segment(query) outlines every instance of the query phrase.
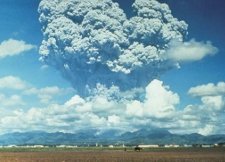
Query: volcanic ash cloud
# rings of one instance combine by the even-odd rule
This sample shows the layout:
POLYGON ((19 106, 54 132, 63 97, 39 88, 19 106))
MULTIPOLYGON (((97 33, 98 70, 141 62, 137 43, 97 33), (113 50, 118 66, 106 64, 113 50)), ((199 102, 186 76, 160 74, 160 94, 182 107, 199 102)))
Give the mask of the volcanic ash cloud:
POLYGON ((87 90, 95 88, 97 83, 110 87, 113 85, 117 86, 123 91, 138 87, 143 87, 147 86, 149 82, 164 72, 176 66, 177 62, 169 60, 166 52, 169 48, 169 46, 173 41, 183 42, 183 39, 187 32, 187 25, 184 21, 180 21, 172 16, 171 11, 167 4, 162 4, 154 0, 136 0, 132 6, 134 11, 134 16, 128 19, 123 11, 118 4, 110 0, 54 0, 50 1, 46 0, 42 0, 39 5, 40 21, 42 25, 43 37, 42 44, 40 48, 41 60, 61 71, 62 74, 69 80, 80 95, 87 95, 87 90))

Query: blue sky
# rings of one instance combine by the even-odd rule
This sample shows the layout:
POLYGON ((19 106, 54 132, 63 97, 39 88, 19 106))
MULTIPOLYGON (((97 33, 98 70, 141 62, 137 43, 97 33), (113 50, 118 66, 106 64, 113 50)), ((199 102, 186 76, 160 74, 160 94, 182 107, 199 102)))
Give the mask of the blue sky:
MULTIPOLYGON (((89 79, 89 77, 83 78, 84 72, 72 71, 77 62, 71 63, 67 61, 63 66, 68 65, 71 72, 66 73, 66 68, 59 70, 61 67, 57 65, 56 68, 50 65, 46 65, 40 61, 39 47, 41 46, 42 40, 46 40, 48 36, 42 33, 42 26, 47 26, 52 24, 39 23, 39 13, 37 12, 40 0, 1 0, 0 5, 0 85, 0 100, 3 104, 0 104, 1 124, 0 128, 1 132, 25 131, 34 130, 56 131, 73 132, 80 128, 93 127, 104 129, 116 128, 128 130, 132 130, 141 127, 164 127, 176 133, 195 132, 204 134, 225 133, 225 130, 219 130, 219 127, 224 126, 225 101, 225 71, 225 48, 224 44, 225 40, 225 33, 224 29, 225 23, 225 3, 221 0, 161 0, 159 1, 168 4, 174 17, 185 21, 188 25, 188 35, 184 37, 182 43, 188 42, 190 47, 195 44, 199 48, 212 48, 207 50, 213 50, 218 52, 205 52, 203 58, 193 61, 184 61, 180 62, 173 57, 172 61, 178 61, 180 68, 173 68, 164 71, 164 67, 159 69, 164 73, 155 72, 158 75, 147 79, 145 85, 141 84, 136 87, 132 85, 124 89, 127 91, 119 90, 126 84, 147 74, 149 69, 140 70, 134 77, 125 75, 121 73, 128 73, 125 68, 130 68, 130 65, 123 66, 112 69, 114 78, 122 76, 113 73, 116 72, 122 74, 126 78, 124 82, 120 83, 114 87, 108 85, 104 88, 104 83, 108 84, 106 79, 110 80, 113 78, 105 78, 106 69, 90 73, 86 73, 92 77, 98 76, 100 77, 96 80, 103 84, 98 87, 93 87, 91 78, 89 82, 92 91, 97 93, 92 93, 86 96, 80 94, 75 90, 83 85, 82 81, 78 84, 76 79, 74 82, 74 76, 79 78, 89 79), (18 49, 24 45, 24 49, 17 51, 13 54, 13 47, 18 49), (211 42, 211 46, 206 46, 208 40, 211 42), (13 125, 13 121, 18 121, 17 126, 13 125), (3 46, 11 41, 10 46, 3 46), (104 78, 99 74, 104 72, 104 78), (159 98, 164 101, 159 104, 159 98), (177 119, 178 114, 183 117, 177 119), (206 119, 209 114, 213 115, 206 119), (78 125, 75 130, 74 125, 78 125), (194 42, 190 43, 193 38, 194 42)), ((134 16, 131 5, 135 2, 132 0, 128 1, 116 0, 129 18, 134 16)), ((167 50, 170 51, 183 47, 183 44, 177 44, 167 50)), ((149 2, 152 0, 136 0, 139 2, 149 2)), ((43 6, 47 5, 47 1, 43 0, 43 6)), ((151 73, 155 73, 154 69, 151 73)))

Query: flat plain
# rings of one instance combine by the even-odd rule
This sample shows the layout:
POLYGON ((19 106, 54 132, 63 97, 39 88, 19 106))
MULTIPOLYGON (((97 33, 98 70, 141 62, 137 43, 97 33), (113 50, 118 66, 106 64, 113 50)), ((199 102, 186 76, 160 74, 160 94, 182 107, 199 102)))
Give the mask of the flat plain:
POLYGON ((178 149, 150 149, 144 150, 140 152, 136 152, 131 149, 125 151, 121 149, 113 150, 114 149, 108 150, 104 149, 102 150, 96 149, 98 150, 90 149, 92 150, 87 149, 77 150, 72 149, 70 150, 41 150, 43 149, 37 150, 15 150, 17 149, 12 150, 8 150, 0 149, 0 162, 225 162, 225 148, 207 148, 209 149, 197 148, 182 149, 176 148, 178 149))

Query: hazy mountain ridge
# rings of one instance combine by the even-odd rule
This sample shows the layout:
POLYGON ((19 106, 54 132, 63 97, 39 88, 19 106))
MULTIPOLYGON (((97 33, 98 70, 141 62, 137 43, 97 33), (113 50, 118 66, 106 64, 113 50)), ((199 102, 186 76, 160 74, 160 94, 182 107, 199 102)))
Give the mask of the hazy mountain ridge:
POLYGON ((37 144, 48 145, 94 145, 97 143, 105 145, 112 144, 128 144, 132 145, 139 144, 213 144, 218 143, 225 142, 225 135, 215 135, 205 136, 198 134, 188 134, 184 135, 172 134, 168 130, 162 129, 141 129, 134 132, 127 132, 122 134, 117 130, 110 130, 102 133, 98 133, 98 130, 94 130, 82 131, 75 133, 63 133, 61 132, 49 133, 41 131, 26 132, 22 133, 17 133, 19 132, 5 134, 0 136, 0 145, 33 145, 37 144))

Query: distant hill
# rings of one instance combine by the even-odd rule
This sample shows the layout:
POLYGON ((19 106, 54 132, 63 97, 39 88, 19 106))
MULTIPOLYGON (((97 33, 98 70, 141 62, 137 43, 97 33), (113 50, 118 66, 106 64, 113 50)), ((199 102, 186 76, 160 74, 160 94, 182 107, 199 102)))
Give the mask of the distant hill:
POLYGON ((105 145, 112 144, 127 144, 131 145, 142 144, 211 144, 225 142, 225 135, 219 135, 203 136, 199 134, 192 134, 180 135, 171 133, 165 129, 161 129, 156 128, 152 129, 141 129, 137 131, 133 132, 128 132, 121 134, 119 130, 111 130, 101 133, 98 132, 98 130, 92 129, 85 131, 80 131, 74 134, 70 133, 54 132, 56 133, 49 133, 41 131, 38 131, 19 133, 18 132, 6 134, 0 136, 0 145, 38 145, 36 144, 47 145, 94 145, 97 143, 105 145))

